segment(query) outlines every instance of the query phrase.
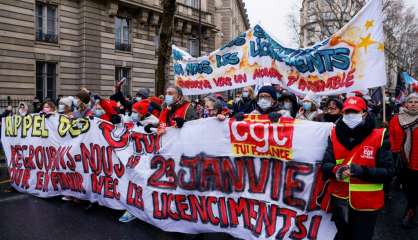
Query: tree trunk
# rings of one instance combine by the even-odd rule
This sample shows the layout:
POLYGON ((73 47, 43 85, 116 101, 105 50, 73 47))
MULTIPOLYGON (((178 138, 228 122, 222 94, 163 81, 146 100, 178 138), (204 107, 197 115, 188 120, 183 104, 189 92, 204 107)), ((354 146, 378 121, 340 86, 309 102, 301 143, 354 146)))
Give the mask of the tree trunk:
POLYGON ((158 61, 155 86, 156 88, 156 96, 163 94, 168 81, 169 73, 169 69, 170 60, 172 49, 172 39, 174 24, 174 17, 176 10, 176 0, 162 0, 163 10, 162 19, 159 36, 159 47, 157 57, 158 57, 158 61))

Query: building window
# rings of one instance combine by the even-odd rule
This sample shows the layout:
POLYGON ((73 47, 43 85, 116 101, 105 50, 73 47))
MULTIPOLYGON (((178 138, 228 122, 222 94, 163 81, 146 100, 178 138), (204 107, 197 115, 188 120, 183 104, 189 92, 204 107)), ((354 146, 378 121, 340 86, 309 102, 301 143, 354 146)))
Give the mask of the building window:
POLYGON ((188 52, 194 57, 198 57, 200 56, 199 51, 199 40, 194 38, 193 39, 189 39, 188 44, 188 52))
POLYGON ((58 42, 57 31, 57 8, 55 5, 45 4, 40 2, 36 2, 36 40, 39 41, 49 42, 56 43, 58 42))
POLYGON ((126 80, 121 90, 124 95, 124 96, 131 95, 131 89, 130 68, 122 67, 115 67, 115 82, 119 81, 124 78, 126 78, 126 80))
POLYGON ((42 62, 36 62, 36 96, 41 100, 43 100, 47 98, 54 100, 55 100, 56 96, 56 63, 42 62))
POLYGON ((194 8, 198 9, 199 7, 199 1, 202 1, 200 0, 186 0, 186 5, 187 5, 194 8))
POLYGON ((115 19, 115 49, 123 51, 129 51, 131 50, 130 37, 130 23, 129 19, 125 18, 117 17, 115 19))

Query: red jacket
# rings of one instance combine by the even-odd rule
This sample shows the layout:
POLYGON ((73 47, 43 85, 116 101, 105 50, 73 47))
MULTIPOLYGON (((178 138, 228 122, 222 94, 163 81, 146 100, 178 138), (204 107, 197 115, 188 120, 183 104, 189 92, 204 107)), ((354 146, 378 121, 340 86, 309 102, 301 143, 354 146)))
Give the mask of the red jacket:
MULTIPOLYGON (((389 129, 391 148, 392 152, 401 153, 401 155, 404 159, 406 158, 405 154, 403 147, 404 147, 406 134, 405 132, 406 130, 402 128, 399 122, 399 115, 395 115, 389 122, 389 129)), ((409 156, 408 167, 410 169, 418 171, 418 128, 415 128, 411 133, 411 144, 409 156)))

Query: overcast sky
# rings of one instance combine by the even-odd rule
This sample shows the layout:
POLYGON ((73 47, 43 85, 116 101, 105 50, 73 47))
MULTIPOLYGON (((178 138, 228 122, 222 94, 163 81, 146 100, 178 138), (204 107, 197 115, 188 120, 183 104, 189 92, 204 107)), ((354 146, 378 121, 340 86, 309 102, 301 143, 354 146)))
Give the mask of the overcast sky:
MULTIPOLYGON (((288 16, 293 13, 298 15, 302 0, 244 0, 250 20, 251 26, 253 26, 258 23, 265 27, 267 31, 268 31, 273 35, 281 42, 286 46, 291 47, 296 47, 299 45, 293 41, 291 37, 291 29, 288 23, 288 16)), ((414 6, 418 11, 418 0, 403 0, 410 6, 414 6)))

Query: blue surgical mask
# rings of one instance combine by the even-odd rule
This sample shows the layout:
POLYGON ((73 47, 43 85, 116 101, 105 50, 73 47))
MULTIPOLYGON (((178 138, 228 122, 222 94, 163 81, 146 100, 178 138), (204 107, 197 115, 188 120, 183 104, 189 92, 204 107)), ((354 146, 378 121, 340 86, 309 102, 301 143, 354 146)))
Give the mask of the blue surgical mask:
POLYGON ((103 115, 105 112, 103 109, 95 109, 94 112, 95 117, 99 117, 103 115))
POLYGON ((138 102, 142 100, 142 97, 137 97, 134 99, 138 102))
POLYGON ((136 112, 132 112, 131 115, 132 121, 137 122, 139 122, 140 121, 139 116, 140 115, 136 112))
POLYGON ((285 108, 283 109, 290 110, 292 109, 292 103, 290 102, 285 102, 283 106, 285 108))
POLYGON ((171 105, 174 103, 174 97, 171 95, 166 95, 164 101, 166 104, 166 105, 170 106, 171 105))
POLYGON ((243 98, 248 98, 249 96, 249 92, 243 92, 242 95, 243 98))
POLYGON ((303 105, 303 109, 306 111, 310 111, 312 108, 312 103, 310 102, 304 102, 303 105))

